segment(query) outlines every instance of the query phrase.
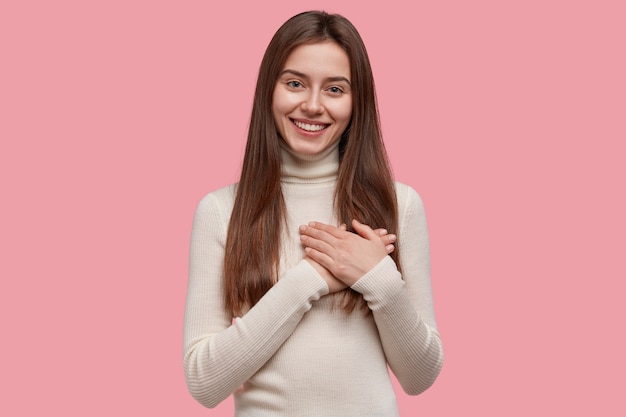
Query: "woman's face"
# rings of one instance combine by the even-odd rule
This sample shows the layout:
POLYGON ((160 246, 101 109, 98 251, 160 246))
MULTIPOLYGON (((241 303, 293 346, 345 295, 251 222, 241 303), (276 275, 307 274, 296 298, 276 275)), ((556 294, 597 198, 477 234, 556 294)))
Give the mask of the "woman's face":
POLYGON ((305 155, 318 155, 338 141, 350 122, 352 111, 352 101, 349 58, 343 49, 331 41, 301 45, 295 48, 288 57, 276 83, 273 94, 272 110, 279 135, 294 152, 305 155))

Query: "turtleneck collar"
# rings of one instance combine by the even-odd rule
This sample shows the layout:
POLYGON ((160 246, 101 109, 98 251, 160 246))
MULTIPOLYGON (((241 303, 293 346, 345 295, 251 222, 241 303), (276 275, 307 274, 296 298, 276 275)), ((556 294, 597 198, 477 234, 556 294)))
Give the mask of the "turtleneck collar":
POLYGON ((282 172, 281 181, 288 183, 298 183, 307 184, 331 182, 336 181, 339 164, 339 156, 338 141, 320 154, 314 155, 304 155, 296 153, 292 150, 281 140, 281 168, 282 172))

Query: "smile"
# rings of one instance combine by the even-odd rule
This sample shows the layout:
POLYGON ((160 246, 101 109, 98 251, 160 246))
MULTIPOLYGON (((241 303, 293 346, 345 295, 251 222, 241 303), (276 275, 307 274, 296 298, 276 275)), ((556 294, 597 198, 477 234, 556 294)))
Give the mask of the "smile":
POLYGON ((328 127, 330 125, 326 124, 313 124, 305 123, 292 119, 291 119, 294 124, 301 129, 311 132, 317 132, 322 130, 328 127))

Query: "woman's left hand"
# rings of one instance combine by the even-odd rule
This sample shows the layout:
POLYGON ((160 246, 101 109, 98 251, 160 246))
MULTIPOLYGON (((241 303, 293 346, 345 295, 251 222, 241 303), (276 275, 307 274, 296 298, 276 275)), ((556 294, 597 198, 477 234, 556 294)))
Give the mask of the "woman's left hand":
POLYGON ((386 256, 390 253, 389 244, 385 241, 385 237, 368 226, 353 219, 352 226, 358 235, 347 231, 343 228, 312 221, 308 226, 300 226, 301 241, 305 246, 305 251, 308 256, 330 271, 334 276, 350 287, 354 283, 373 268, 386 256))

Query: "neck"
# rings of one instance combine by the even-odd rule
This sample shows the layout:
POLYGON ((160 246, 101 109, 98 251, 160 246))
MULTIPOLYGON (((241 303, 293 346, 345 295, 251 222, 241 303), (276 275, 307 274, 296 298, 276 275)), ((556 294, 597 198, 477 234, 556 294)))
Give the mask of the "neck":
POLYGON ((320 154, 312 155, 305 155, 297 153, 290 149, 286 144, 281 141, 281 166, 282 174, 281 181, 291 183, 318 183, 331 182, 336 181, 339 163, 339 156, 338 141, 320 154))

